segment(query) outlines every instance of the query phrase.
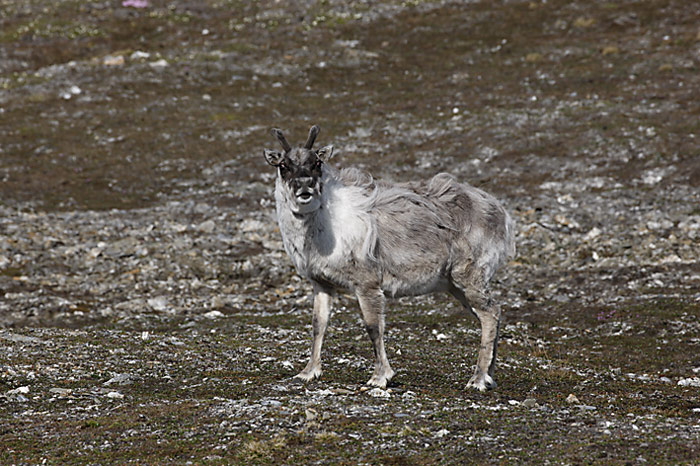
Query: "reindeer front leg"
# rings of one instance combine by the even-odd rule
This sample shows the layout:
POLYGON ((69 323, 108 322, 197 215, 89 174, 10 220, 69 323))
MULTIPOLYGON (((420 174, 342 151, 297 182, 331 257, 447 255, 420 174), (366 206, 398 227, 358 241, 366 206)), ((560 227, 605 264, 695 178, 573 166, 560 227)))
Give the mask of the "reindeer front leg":
POLYGON ((383 293, 380 288, 363 290, 357 290, 357 295, 366 329, 373 344, 374 352, 376 360, 374 372, 367 385, 385 388, 394 374, 387 359, 383 338, 384 330, 384 316, 385 298, 383 293))
POLYGON ((322 375, 321 364, 321 351, 324 335, 328 325, 331 308, 331 295, 329 291, 317 284, 314 284, 313 310, 312 327, 312 341, 311 356, 310 360, 304 369, 294 377, 305 381, 309 381, 322 375))

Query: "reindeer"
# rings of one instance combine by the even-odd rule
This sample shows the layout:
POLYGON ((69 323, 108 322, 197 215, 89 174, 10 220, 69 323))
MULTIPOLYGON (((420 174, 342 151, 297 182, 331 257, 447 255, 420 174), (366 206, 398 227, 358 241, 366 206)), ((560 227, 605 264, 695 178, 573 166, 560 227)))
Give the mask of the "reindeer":
POLYGON ((447 291, 480 320, 482 334, 476 369, 467 386, 483 391, 497 387, 493 377, 501 313, 500 308, 489 299, 486 288, 495 271, 515 253, 514 224, 510 216, 493 196, 468 184, 460 183, 450 174, 441 173, 426 181, 395 184, 376 180, 368 174, 352 168, 337 170, 327 163, 333 155, 332 144, 314 151, 313 146, 320 131, 319 126, 312 126, 304 146, 292 148, 280 129, 271 130, 284 151, 263 150, 266 161, 277 169, 275 190, 276 210, 284 247, 299 273, 313 283, 313 308, 311 357, 305 368, 294 377, 307 382, 321 375, 321 348, 330 317, 332 297, 337 289, 345 289, 354 293, 358 299, 365 326, 373 345, 376 360, 373 373, 366 385, 385 388, 395 373, 388 361, 384 344, 386 298, 447 291))

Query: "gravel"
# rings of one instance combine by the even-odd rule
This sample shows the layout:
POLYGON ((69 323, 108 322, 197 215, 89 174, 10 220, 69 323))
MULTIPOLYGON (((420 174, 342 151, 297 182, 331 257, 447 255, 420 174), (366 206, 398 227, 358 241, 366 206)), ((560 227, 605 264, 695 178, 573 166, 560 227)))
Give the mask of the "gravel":
POLYGON ((700 323, 700 204, 697 126, 697 30, 687 3, 671 1, 662 11, 640 4, 433 2, 267 2, 167 5, 152 1, 139 8, 81 2, 9 3, 0 15, 0 109, 0 435, 0 464, 501 464, 656 463, 693 464, 700 454, 700 323), (379 178, 405 181, 446 171, 498 195, 517 221, 518 254, 493 283, 493 298, 504 308, 495 391, 483 394, 465 390, 480 338, 474 321, 457 303, 442 295, 394 300, 387 311, 387 351, 397 374, 387 390, 365 387, 373 357, 354 298, 338 294, 324 350, 323 378, 305 385, 290 378, 306 364, 311 339, 310 285, 296 275, 283 247, 275 219, 272 173, 260 153, 275 144, 266 131, 280 125, 296 140, 314 122, 324 127, 321 138, 338 149, 333 164, 365 168, 379 178))

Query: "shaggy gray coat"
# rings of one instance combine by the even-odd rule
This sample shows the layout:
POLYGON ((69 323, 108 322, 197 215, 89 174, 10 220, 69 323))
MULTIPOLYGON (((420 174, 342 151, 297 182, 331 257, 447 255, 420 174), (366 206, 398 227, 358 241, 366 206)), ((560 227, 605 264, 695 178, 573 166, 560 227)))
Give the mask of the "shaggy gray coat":
POLYGON ((458 181, 451 175, 442 173, 425 182, 394 184, 376 181, 369 175, 355 169, 336 170, 326 164, 332 155, 332 145, 314 151, 312 147, 320 128, 313 126, 304 147, 292 148, 278 129, 272 131, 283 147, 284 153, 265 149, 264 155, 269 164, 278 168, 275 193, 278 220, 285 248, 299 273, 314 283, 313 339, 309 363, 296 377, 307 381, 321 375, 321 349, 330 314, 332 295, 340 287, 356 293, 367 331, 373 343, 376 359, 374 372, 367 384, 385 388, 394 373, 387 359, 383 339, 385 298, 442 291, 448 291, 480 320, 482 333, 476 369, 468 385, 483 391, 496 386, 493 378, 501 310, 488 299, 485 287, 495 272, 515 251, 513 220, 494 197, 479 189, 458 181))
POLYGON ((467 288, 483 288, 502 264, 515 253, 514 226, 510 217, 494 197, 475 187, 457 182, 452 175, 441 173, 426 182, 391 184, 374 180, 371 176, 352 168, 338 171, 325 164, 323 174, 323 191, 321 195, 321 208, 304 216, 294 215, 287 204, 295 201, 281 179, 277 179, 276 196, 278 218, 285 248, 302 276, 334 288, 343 288, 354 291, 369 280, 374 281, 386 295, 394 297, 449 290, 450 281, 454 281, 467 288))

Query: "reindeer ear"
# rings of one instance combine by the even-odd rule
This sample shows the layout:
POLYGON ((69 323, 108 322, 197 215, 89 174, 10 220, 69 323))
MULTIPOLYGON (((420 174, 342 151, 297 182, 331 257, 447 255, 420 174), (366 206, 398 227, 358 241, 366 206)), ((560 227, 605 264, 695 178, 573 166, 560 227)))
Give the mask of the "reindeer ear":
POLYGON ((322 148, 317 151, 317 157, 324 163, 331 159, 333 155, 333 149, 334 149, 332 145, 329 145, 322 148))
POLYGON ((279 152, 266 149, 264 151, 264 156, 268 164, 272 165, 273 166, 279 166, 282 161, 283 156, 284 155, 279 152))

